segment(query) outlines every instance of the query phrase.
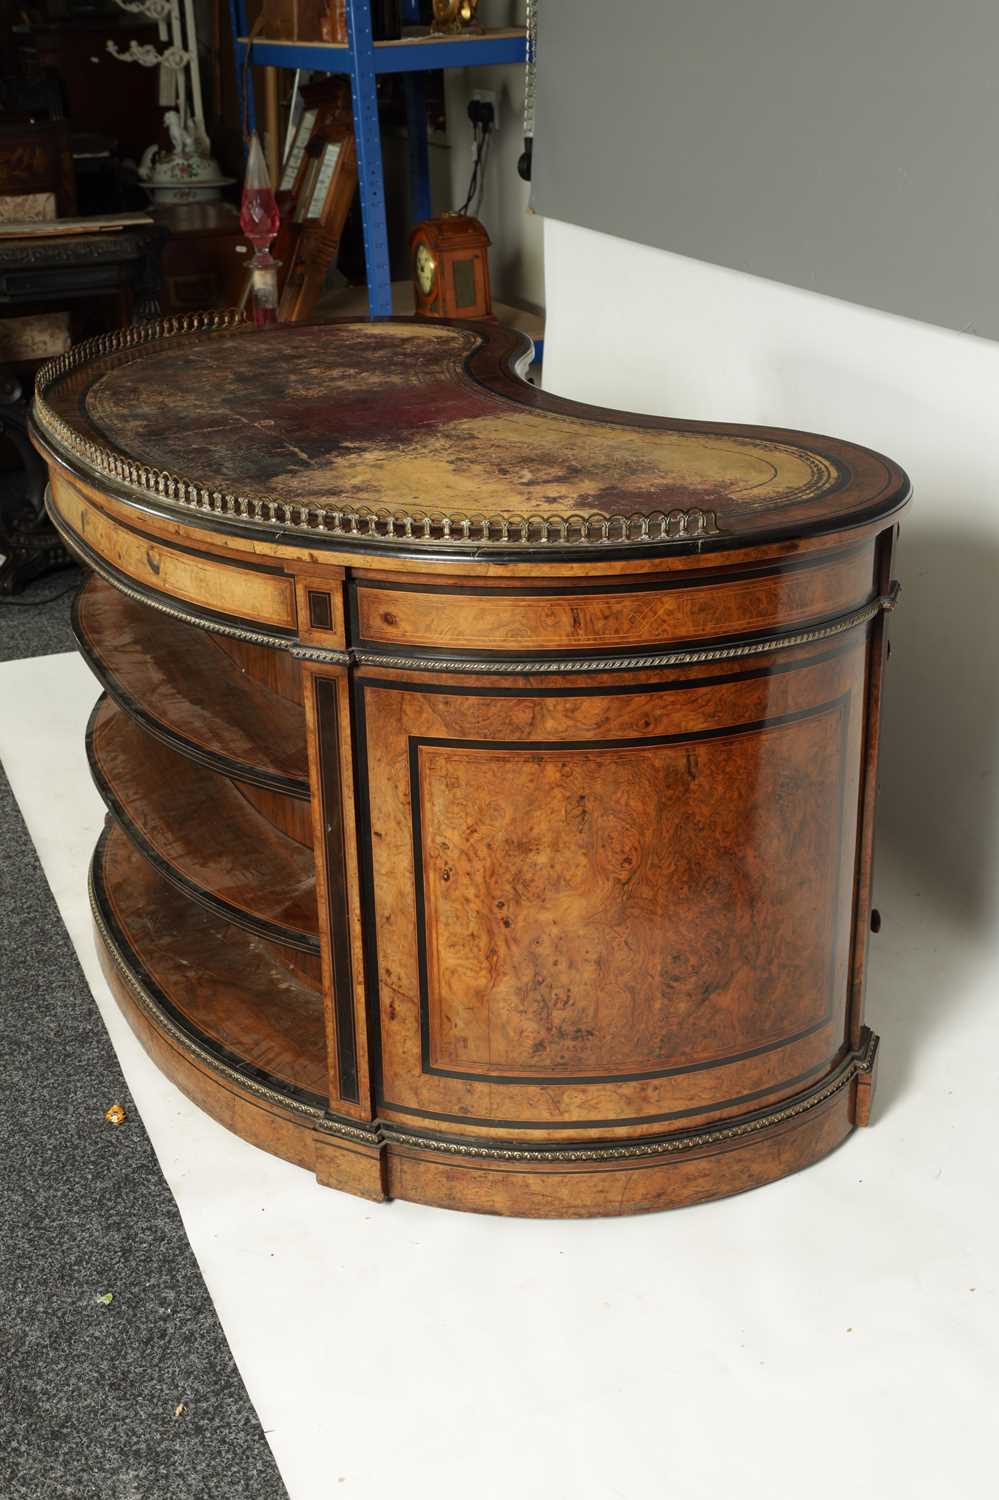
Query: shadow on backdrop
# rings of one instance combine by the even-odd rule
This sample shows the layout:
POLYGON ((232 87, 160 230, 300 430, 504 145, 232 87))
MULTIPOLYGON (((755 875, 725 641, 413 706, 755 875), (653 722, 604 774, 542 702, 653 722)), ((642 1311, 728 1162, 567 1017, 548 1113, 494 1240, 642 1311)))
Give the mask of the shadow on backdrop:
POLYGON ((901 1094, 914 1062, 969 992, 965 979, 994 942, 999 874, 999 674, 999 541, 968 529, 914 527, 904 519, 895 572, 902 582, 902 598, 890 624, 892 651, 886 675, 883 708, 875 903, 885 902, 883 939, 875 938, 868 1009, 885 1034, 880 1106, 885 1107, 901 1094), (889 942, 897 961, 885 964, 876 953, 880 942, 889 942))
POLYGON ((980 533, 907 528, 904 519, 895 572, 902 582, 902 597, 890 625, 892 652, 886 675, 880 773, 878 840, 900 854, 970 938, 988 936, 994 923, 999 869, 999 670, 999 538, 982 537, 980 533))

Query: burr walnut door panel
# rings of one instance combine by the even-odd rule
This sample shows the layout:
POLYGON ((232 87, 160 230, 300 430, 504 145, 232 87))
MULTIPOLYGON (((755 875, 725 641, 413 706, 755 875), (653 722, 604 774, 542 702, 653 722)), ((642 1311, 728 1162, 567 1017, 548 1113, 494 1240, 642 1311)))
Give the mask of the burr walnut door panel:
POLYGON ((750 1109, 793 1091, 827 1068, 844 1045, 867 646, 860 630, 833 648, 768 665, 662 677, 540 680, 364 677, 356 685, 367 767, 370 971, 376 979, 382 1113, 515 1131, 542 1119, 578 1133, 648 1125, 650 1131, 750 1109))

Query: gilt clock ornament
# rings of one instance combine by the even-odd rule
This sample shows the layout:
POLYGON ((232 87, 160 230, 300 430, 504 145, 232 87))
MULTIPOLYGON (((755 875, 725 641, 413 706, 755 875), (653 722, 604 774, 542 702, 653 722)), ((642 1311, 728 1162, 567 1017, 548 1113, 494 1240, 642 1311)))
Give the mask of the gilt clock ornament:
POLYGON ((437 218, 423 221, 412 231, 409 242, 412 260, 415 309, 417 315, 431 317, 483 318, 492 316, 488 260, 489 238, 482 224, 475 218, 459 213, 449 213, 437 218))

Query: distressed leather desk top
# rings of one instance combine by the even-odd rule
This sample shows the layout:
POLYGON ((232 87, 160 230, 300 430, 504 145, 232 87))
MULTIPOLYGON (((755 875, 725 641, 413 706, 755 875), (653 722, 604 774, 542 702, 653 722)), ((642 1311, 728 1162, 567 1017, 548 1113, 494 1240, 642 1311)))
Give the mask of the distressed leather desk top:
POLYGON ((726 549, 789 536, 818 535, 890 516, 907 498, 906 477, 886 458, 839 440, 779 430, 666 420, 584 406, 539 391, 515 373, 527 349, 522 338, 495 325, 399 320, 280 326, 263 332, 222 317, 192 332, 152 326, 72 351, 44 372, 35 416, 43 437, 85 474, 113 480, 119 493, 169 509, 231 518, 235 525, 286 535, 310 532, 310 544, 374 543, 393 551, 462 552, 511 549, 521 556, 571 549, 726 549))

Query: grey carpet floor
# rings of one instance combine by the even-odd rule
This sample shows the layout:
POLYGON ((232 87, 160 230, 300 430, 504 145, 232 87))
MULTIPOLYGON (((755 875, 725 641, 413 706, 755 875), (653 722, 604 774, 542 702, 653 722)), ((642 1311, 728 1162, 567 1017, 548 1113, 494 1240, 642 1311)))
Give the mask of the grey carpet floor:
MULTIPOLYGON (((0 1500, 286 1500, 286 1492, 230 1351, 171 1195, 124 1079, 8 783, 0 772, 0 1500), (128 1111, 125 1125, 107 1124, 103 1112, 117 1101, 128 1111)), ((27 642, 40 651, 69 649, 59 632, 68 631, 68 596, 27 642)), ((0 613, 0 638, 16 614, 11 608, 0 613)))
POLYGON ((81 583, 81 570, 75 567, 51 574, 28 585, 22 592, 11 598, 0 596, 0 662, 77 650, 70 622, 70 615, 73 598, 81 583))

